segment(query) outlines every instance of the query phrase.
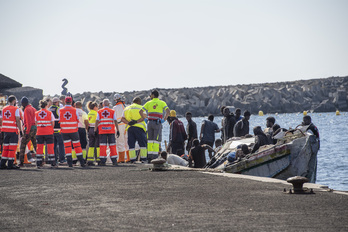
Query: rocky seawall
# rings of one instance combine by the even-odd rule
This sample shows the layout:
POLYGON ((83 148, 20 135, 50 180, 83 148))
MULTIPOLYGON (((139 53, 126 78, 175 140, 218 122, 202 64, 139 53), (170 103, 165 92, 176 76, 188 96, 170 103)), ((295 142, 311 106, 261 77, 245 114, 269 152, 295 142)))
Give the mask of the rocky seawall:
MULTIPOLYGON (((187 111, 191 111, 194 116, 205 116, 209 114, 219 115, 221 106, 233 106, 245 110, 249 110, 252 114, 256 114, 261 110, 265 113, 284 113, 301 112, 305 110, 315 112, 332 112, 337 110, 344 111, 348 111, 348 76, 344 77, 333 77, 318 79, 302 80, 287 82, 266 83, 258 84, 216 86, 190 88, 170 89, 158 89, 160 94, 160 99, 164 100, 168 104, 169 108, 177 111, 178 115, 183 116, 187 111)), ((1 74, 0 75, 0 93, 7 95, 13 94, 19 99, 23 96, 27 96, 34 107, 38 107, 38 103, 43 97, 42 90, 31 87, 24 87, 19 83, 1 74)), ((87 92, 73 94, 74 100, 82 101, 84 107, 88 101, 93 101, 100 102, 106 98, 113 100, 113 97, 116 92, 103 92, 101 91, 97 93, 87 92)), ((134 91, 121 93, 126 104, 130 104, 133 98, 137 96, 141 98, 144 103, 149 100, 150 89, 142 91, 134 91)))
MULTIPOLYGON (((297 81, 242 85, 215 86, 191 88, 169 89, 158 89, 160 94, 159 98, 165 101, 168 105, 170 109, 175 109, 180 116, 184 115, 186 111, 191 111, 194 116, 205 116, 209 114, 220 115, 220 106, 233 106, 245 110, 249 110, 252 114, 256 114, 261 110, 265 113, 284 113, 301 112, 305 110, 315 112, 332 112, 337 110, 344 111, 348 111, 348 98, 347 94, 348 86, 348 76, 346 77, 333 77, 321 79, 301 80, 297 81)), ((106 98, 113 100, 113 96, 115 92, 110 93, 101 92, 97 93, 86 92, 74 95, 74 100, 80 100, 84 104, 91 100, 99 102, 106 98)), ((120 93, 124 98, 126 104, 130 104, 135 96, 139 96, 144 104, 149 98, 150 90, 144 91, 136 91, 120 93)))

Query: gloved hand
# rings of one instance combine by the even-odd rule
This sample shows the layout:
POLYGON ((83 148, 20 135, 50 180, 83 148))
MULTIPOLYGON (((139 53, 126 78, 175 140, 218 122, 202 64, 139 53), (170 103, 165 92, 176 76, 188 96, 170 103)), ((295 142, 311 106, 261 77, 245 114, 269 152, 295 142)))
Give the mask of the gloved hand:
POLYGON ((161 124, 162 124, 166 121, 164 119, 161 119, 161 124))
POLYGON ((145 118, 144 121, 147 125, 148 122, 148 118, 145 118))
POLYGON ((137 121, 136 120, 132 120, 127 124, 130 126, 131 126, 137 123, 137 121))
POLYGON ((94 135, 97 136, 98 132, 97 130, 94 130, 94 135))
POLYGON ((23 133, 24 132, 20 131, 20 137, 23 137, 23 133))
POLYGON ((120 135, 120 132, 118 130, 116 134, 117 136, 118 139, 120 135))

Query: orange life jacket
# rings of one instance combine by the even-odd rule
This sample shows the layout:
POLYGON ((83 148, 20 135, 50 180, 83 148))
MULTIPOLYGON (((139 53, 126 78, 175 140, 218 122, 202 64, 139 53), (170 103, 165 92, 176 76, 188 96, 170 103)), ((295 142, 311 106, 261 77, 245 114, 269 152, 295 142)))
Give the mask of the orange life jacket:
POLYGON ((54 133, 54 131, 52 125, 52 112, 45 109, 42 109, 42 110, 35 112, 35 117, 37 125, 37 135, 50 135, 54 133))
POLYGON ((74 133, 78 131, 78 120, 76 110, 76 108, 72 108, 74 107, 68 105, 60 109, 60 120, 61 132, 64 133, 74 133))
POLYGON ((16 118, 15 113, 17 109, 18 111, 18 107, 9 105, 7 106, 5 106, 2 111, 2 132, 16 132, 18 135, 18 128, 16 122, 16 118))
POLYGON ((106 107, 99 110, 98 109, 99 121, 98 128, 99 134, 114 134, 115 132, 115 128, 114 117, 115 111, 112 109, 106 107))

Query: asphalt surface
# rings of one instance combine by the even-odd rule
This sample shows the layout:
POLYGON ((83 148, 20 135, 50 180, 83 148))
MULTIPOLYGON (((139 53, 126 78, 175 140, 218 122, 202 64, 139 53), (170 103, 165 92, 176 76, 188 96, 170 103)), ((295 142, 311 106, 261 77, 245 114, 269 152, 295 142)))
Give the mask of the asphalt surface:
POLYGON ((123 164, 118 167, 69 168, 64 166, 57 169, 44 168, 46 169, 26 168, 18 170, 0 170, 0 231, 348 231, 348 195, 314 189, 315 194, 304 195, 283 193, 284 188, 289 189, 291 186, 280 183, 270 183, 241 178, 237 175, 217 175, 195 171, 167 171, 157 172, 149 171, 148 166, 141 164, 134 165, 128 164, 123 164))

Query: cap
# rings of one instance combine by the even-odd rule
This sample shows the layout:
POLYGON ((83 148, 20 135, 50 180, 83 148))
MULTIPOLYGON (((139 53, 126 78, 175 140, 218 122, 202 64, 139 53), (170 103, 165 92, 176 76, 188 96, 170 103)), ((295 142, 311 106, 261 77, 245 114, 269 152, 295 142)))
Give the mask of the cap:
POLYGON ((121 95, 117 93, 117 94, 114 95, 114 99, 117 100, 117 99, 121 99, 121 95))
POLYGON ((23 98, 22 96, 21 103, 22 104, 28 104, 29 102, 28 98, 24 96, 23 98))
POLYGON ((176 111, 174 110, 170 110, 170 117, 176 117, 176 111))
POLYGON ((65 98, 65 102, 68 103, 72 103, 72 97, 70 96, 66 96, 65 98))
POLYGON ((55 102, 59 102, 60 101, 58 97, 54 97, 52 100, 53 104, 55 102))

